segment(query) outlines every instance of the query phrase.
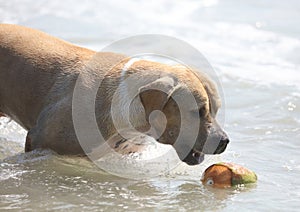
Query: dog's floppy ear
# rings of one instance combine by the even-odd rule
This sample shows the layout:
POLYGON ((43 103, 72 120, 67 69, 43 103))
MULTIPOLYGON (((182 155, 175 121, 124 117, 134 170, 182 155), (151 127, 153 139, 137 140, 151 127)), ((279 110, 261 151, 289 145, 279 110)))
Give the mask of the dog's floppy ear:
POLYGON ((175 82, 174 79, 168 76, 166 76, 155 80, 155 81, 144 86, 139 89, 139 96, 142 104, 145 110, 146 118, 147 122, 148 121, 150 113, 155 110, 162 110, 165 105, 168 101, 169 98, 173 91, 175 86, 175 82))
POLYGON ((194 70, 192 70, 199 78, 203 85, 209 98, 210 108, 212 116, 215 117, 218 110, 221 106, 221 100, 219 95, 218 92, 216 84, 211 80, 209 76, 204 73, 200 73, 194 70))
POLYGON ((203 80, 204 87, 206 91, 209 98, 210 105, 211 111, 212 116, 215 117, 218 111, 218 110, 221 106, 221 102, 220 97, 217 90, 215 83, 210 80, 210 79, 205 77, 203 80))

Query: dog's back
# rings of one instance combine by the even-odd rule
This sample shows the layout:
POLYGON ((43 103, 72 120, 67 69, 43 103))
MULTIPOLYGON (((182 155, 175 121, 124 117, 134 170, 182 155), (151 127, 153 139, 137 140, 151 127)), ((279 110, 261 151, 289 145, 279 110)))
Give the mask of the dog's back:
POLYGON ((77 67, 81 65, 82 61, 88 60, 94 53, 93 51, 76 46, 59 39, 53 37, 42 32, 21 26, 6 24, 0 24, 0 111, 11 117, 22 125, 27 129, 31 128, 35 123, 36 119, 45 103, 47 95, 60 76, 70 75, 75 71, 81 69, 77 67))

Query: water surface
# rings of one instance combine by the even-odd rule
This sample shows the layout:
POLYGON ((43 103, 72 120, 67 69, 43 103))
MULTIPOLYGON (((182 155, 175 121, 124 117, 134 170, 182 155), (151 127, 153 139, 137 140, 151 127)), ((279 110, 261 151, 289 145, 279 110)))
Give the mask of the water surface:
POLYGON ((158 33, 173 36, 186 41, 200 50, 210 62, 215 69, 222 86, 225 98, 223 105, 225 113, 225 128, 231 139, 229 147, 221 157, 222 161, 236 162, 255 171, 259 177, 256 185, 229 189, 213 189, 202 186, 199 180, 206 164, 191 168, 184 165, 164 176, 142 180, 126 179, 109 174, 99 169, 86 159, 60 156, 48 151, 41 152, 23 153, 26 132, 14 123, 4 118, 0 119, 0 189, 0 210, 14 209, 19 210, 69 210, 80 211, 84 209, 145 210, 222 210, 297 211, 300 205, 300 158, 299 154, 300 142, 300 76, 299 72, 300 50, 299 32, 300 20, 299 9, 300 5, 298 1, 241 1, 243 2, 210 0, 200 1, 186 1, 174 5, 167 1, 126 1, 122 3, 115 1, 74 2, 70 1, 42 1, 36 2, 31 0, 21 3, 14 1, 0 1, 0 22, 15 23, 37 28, 80 45, 99 50, 113 41, 127 36, 145 33, 158 33))

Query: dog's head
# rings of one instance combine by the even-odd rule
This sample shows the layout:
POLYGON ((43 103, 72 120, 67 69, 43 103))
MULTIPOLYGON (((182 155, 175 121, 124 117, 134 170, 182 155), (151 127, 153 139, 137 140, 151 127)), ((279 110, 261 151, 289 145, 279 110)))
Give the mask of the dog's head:
POLYGON ((190 165, 195 165, 200 163, 204 158, 204 154, 220 154, 225 150, 229 140, 226 134, 221 128, 215 118, 220 106, 220 100, 215 85, 206 77, 186 68, 175 67, 168 75, 155 80, 140 88, 139 96, 145 111, 146 119, 158 134, 157 140, 161 143, 170 144, 174 147, 180 159, 190 165), (164 114, 163 119, 161 115, 153 116, 153 111, 160 111, 164 114), (187 97, 192 95, 194 101, 190 102, 187 97), (197 132, 196 138, 192 136, 195 131, 197 132), (180 131, 184 131, 183 136, 180 131), (176 142, 178 138, 180 141, 176 142))

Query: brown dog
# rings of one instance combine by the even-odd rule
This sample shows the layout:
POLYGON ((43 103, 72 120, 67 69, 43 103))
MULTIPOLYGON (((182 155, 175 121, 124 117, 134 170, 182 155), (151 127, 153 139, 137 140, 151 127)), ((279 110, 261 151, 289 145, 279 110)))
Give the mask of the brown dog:
MULTIPOLYGON (((117 133, 111 112, 113 98, 117 99, 114 105, 120 112, 115 113, 114 119, 122 129, 127 128, 127 123, 122 115, 122 109, 125 105, 129 105, 130 115, 130 121, 135 130, 153 135, 161 143, 173 145, 177 152, 180 159, 190 165, 198 164, 201 160, 202 154, 218 154, 224 151, 229 140, 226 135, 216 122, 215 118, 220 102, 215 86, 208 78, 182 66, 171 66, 144 60, 132 62, 130 58, 119 54, 106 52, 100 53, 76 46, 38 31, 24 27, 14 25, 0 24, 0 114, 4 113, 29 131, 26 140, 25 150, 29 151, 39 148, 49 148, 61 154, 84 155, 87 150, 83 151, 75 132, 72 117, 72 101, 75 83, 80 73, 86 76, 82 83, 85 90, 92 90, 93 82, 99 78, 103 80, 97 92, 95 110, 98 127, 104 138, 108 139, 117 133), (185 116, 179 116, 182 112, 176 100, 188 95, 190 92, 193 96, 197 107, 184 106, 185 116), (138 87, 139 94, 135 97, 125 79, 129 77, 138 80, 143 79, 144 83, 138 87), (189 137, 190 131, 194 130, 197 125, 197 137, 192 141, 189 137), (152 111, 160 111, 165 115, 150 119, 152 111), (174 143, 180 135, 180 130, 186 130, 185 136, 180 138, 179 146, 174 143), (215 148, 211 148, 205 143, 214 143, 215 148), (196 118, 200 116, 200 122, 196 118), (114 94, 120 89, 117 95, 114 94), (134 96, 131 100, 129 96, 134 96)), ((92 134, 87 126, 80 129, 87 134, 92 134)), ((117 140, 110 146, 119 148, 117 140)), ((126 149, 126 139, 121 142, 126 149)), ((97 144, 91 144, 92 149, 97 144)), ((136 145, 133 149, 137 152, 136 145)))

